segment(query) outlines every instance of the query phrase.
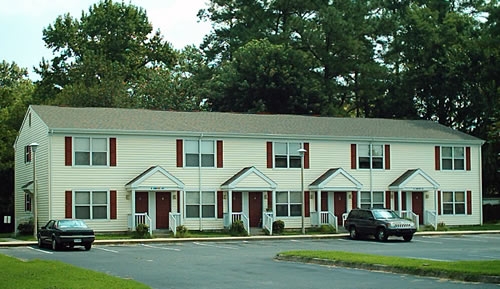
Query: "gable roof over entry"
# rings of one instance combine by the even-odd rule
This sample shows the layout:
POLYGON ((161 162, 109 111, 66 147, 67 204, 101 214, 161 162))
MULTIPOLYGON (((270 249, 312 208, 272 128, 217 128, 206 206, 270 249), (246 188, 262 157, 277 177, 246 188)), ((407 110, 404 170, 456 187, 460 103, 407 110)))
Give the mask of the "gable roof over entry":
POLYGON ((328 190, 332 191, 345 190, 359 190, 362 188, 362 184, 343 169, 341 168, 334 168, 327 170, 324 174, 317 178, 314 182, 309 185, 309 189, 314 190, 328 190))
POLYGON ((395 191, 414 191, 431 190, 435 190, 439 188, 439 184, 435 181, 421 169, 412 169, 408 170, 392 183, 389 185, 389 189, 395 191))
POLYGON ((184 183, 182 182, 163 168, 160 166, 152 166, 129 182, 124 186, 128 190, 144 190, 148 191, 161 190, 180 190, 184 189, 184 183))
POLYGON ((246 167, 241 170, 221 185, 221 190, 238 190, 247 191, 262 190, 262 191, 269 190, 273 190, 277 188, 277 184, 268 177, 253 166, 251 167, 246 167))

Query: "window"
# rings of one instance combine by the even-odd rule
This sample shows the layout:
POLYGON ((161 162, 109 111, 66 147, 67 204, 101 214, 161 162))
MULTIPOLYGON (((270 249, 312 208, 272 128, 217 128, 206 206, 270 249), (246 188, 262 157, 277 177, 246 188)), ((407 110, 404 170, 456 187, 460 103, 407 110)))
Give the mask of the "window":
POLYGON ((276 192, 276 216, 281 217, 287 217, 302 216, 302 201, 301 192, 290 192, 287 191, 283 192, 276 192))
POLYGON ((457 191, 459 192, 443 192, 443 214, 448 215, 452 215, 465 214, 465 192, 461 191, 457 191))
POLYGON ((359 168, 364 169, 384 169, 384 145, 379 145, 367 144, 365 145, 358 145, 358 156, 359 168))
POLYGON ((216 199, 215 192, 211 191, 204 191, 200 192, 196 191, 197 192, 186 192, 186 218, 200 218, 200 207, 201 209, 201 214, 202 218, 215 218, 216 208, 216 199))
POLYGON ((441 166, 443 170, 464 170, 465 168, 465 152, 464 147, 441 147, 441 160, 442 166, 441 166))
POLYGON ((25 211, 32 211, 32 207, 31 194, 29 193, 25 193, 25 211))
POLYGON ((108 147, 106 138, 104 138, 74 137, 74 153, 75 165, 100 166, 106 166, 108 157, 108 147))
POLYGON ((32 152, 31 147, 32 146, 28 145, 24 147, 24 163, 31 163, 32 159, 32 152))
POLYGON ((367 191, 369 192, 361 192, 361 208, 367 208, 365 209, 374 208, 383 208, 385 207, 384 200, 384 192, 371 192, 367 191))
POLYGON ((108 219, 108 191, 75 191, 75 203, 74 207, 75 213, 75 218, 80 219, 108 219))
POLYGON ((194 140, 185 140, 185 167, 199 167, 201 159, 201 167, 215 167, 215 141, 200 140, 202 141, 194 140))
POLYGON ((274 142, 274 168, 301 168, 301 157, 299 151, 303 144, 300 143, 296 143, 274 142))

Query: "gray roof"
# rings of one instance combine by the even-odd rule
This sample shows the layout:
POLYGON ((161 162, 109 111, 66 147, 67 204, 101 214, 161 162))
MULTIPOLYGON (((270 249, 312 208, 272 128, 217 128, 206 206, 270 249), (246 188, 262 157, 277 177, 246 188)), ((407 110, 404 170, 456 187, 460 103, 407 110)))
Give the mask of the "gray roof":
POLYGON ((431 121, 423 120, 408 120, 324 117, 294 115, 256 114, 210 112, 187 112, 159 111, 139 109, 105 108, 88 107, 84 108, 31 105, 32 110, 40 116, 50 130, 63 132, 76 131, 128 133, 164 134, 169 133, 173 134, 238 135, 277 136, 287 136, 316 138, 356 139, 404 139, 426 141, 440 141, 482 143, 482 140, 431 121))

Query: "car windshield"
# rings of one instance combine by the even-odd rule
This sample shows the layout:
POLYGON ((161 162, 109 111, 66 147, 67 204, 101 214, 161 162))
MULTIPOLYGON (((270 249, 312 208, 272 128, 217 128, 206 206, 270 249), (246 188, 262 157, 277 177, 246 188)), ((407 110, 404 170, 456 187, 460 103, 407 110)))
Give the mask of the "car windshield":
POLYGON ((373 212, 375 219, 399 219, 399 217, 394 211, 386 210, 375 210, 373 212))
POLYGON ((60 220, 58 223, 58 227, 61 228, 87 228, 87 225, 81 220, 60 220))

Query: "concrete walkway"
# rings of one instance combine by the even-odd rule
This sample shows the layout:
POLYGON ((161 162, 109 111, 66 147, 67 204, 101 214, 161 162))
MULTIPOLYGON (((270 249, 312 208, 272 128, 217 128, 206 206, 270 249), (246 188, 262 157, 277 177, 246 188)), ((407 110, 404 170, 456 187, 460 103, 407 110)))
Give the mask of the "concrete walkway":
MULTIPOLYGON (((311 235, 307 234, 303 235, 298 234, 296 235, 276 235, 270 236, 264 235, 241 237, 204 237, 182 238, 163 238, 141 239, 127 239, 95 240, 94 244, 104 245, 109 244, 122 244, 161 243, 189 242, 198 241, 211 241, 215 242, 226 241, 231 241, 270 240, 293 239, 318 239, 341 238, 346 238, 350 235, 346 233, 341 233, 339 234, 315 234, 311 235)), ((452 235, 488 234, 500 234, 500 230, 488 230, 484 231, 432 231, 416 232, 414 236, 452 235)), ((36 245, 37 241, 25 241, 9 238, 0 238, 0 247, 11 247, 36 245)))

